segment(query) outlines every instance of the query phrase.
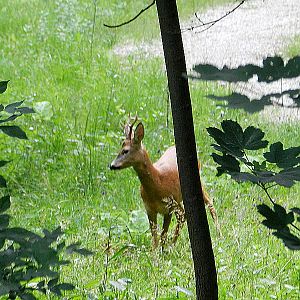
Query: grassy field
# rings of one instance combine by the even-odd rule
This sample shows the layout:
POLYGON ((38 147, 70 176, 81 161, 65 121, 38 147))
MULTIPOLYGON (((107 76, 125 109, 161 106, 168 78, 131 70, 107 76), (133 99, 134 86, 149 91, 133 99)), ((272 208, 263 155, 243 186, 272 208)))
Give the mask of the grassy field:
MULTIPOLYGON (((0 6, 0 54, 1 80, 11 80, 8 91, 0 97, 3 104, 21 100, 38 111, 34 116, 18 119, 18 123, 29 135, 29 141, 17 141, 1 136, 1 154, 4 159, 13 161, 4 169, 12 197, 12 223, 39 232, 44 228, 53 229, 59 225, 64 229, 67 242, 81 241, 86 248, 95 251, 90 258, 72 257, 73 264, 62 269, 62 280, 76 284, 76 290, 65 295, 67 299, 195 299, 195 290, 192 263, 186 226, 175 248, 163 254, 151 252, 151 239, 142 202, 139 195, 139 182, 133 171, 112 172, 107 168, 119 149, 122 138, 121 125, 129 111, 138 113, 145 126, 146 134, 144 142, 153 160, 157 159, 163 150, 173 144, 173 138, 166 82, 161 59, 123 59, 115 56, 109 51, 113 46, 125 40, 158 37, 158 28, 154 8, 134 23, 118 30, 105 29, 103 23, 118 23, 133 15, 145 6, 144 1, 116 1, 58 0, 54 1, 32 0, 10 0, 0 6), (116 282, 123 278, 128 284, 123 291, 116 282), (179 291, 178 287, 185 288, 187 292, 179 291)), ((294 146, 299 136, 299 123, 282 123, 275 126, 258 115, 219 108, 205 96, 212 93, 223 94, 227 91, 213 84, 191 82, 198 153, 203 165, 202 176, 218 210, 223 237, 218 239, 211 219, 209 218, 218 273, 220 299, 300 299, 299 287, 300 277, 299 254, 289 251, 262 225, 255 206, 265 199, 258 189, 247 184, 238 185, 226 177, 216 177, 216 166, 211 158, 211 140, 204 128, 211 126, 218 126, 223 119, 236 119, 244 126, 252 125, 259 126, 266 132, 266 137, 270 142, 282 141, 286 147, 294 146)), ((299 206, 299 184, 289 190, 281 188, 272 191, 277 202, 288 207, 299 206)), ((181 14, 188 17, 197 7, 196 1, 189 2, 181 0, 179 4, 181 14)), ((221 1, 206 1, 209 6, 221 1)))
POLYGON ((290 57, 299 56, 300 54, 300 36, 296 36, 293 41, 292 41, 288 47, 287 51, 286 51, 289 57, 290 55, 290 57))

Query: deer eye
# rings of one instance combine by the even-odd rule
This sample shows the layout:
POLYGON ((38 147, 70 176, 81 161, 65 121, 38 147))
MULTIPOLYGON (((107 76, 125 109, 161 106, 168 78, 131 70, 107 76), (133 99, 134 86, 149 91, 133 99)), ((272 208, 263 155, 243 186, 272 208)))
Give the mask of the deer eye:
POLYGON ((123 155, 127 154, 129 151, 128 149, 123 149, 122 152, 123 155))

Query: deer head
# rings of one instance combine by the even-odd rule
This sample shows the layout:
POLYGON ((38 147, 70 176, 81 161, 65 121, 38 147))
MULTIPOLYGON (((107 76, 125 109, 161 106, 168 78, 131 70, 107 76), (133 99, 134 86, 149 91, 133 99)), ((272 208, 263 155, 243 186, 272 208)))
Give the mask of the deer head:
POLYGON ((133 132, 133 128, 138 119, 136 115, 132 123, 129 115, 128 121, 124 127, 125 139, 122 144, 121 150, 117 156, 113 161, 110 166, 110 170, 116 170, 130 167, 143 162, 144 158, 142 147, 142 140, 144 136, 144 126, 140 121, 133 132))

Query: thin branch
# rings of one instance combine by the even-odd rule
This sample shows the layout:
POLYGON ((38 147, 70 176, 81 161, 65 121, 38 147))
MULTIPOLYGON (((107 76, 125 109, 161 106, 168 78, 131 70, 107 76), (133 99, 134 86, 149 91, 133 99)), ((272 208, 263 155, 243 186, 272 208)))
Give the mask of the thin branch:
POLYGON ((197 19, 201 24, 199 25, 189 27, 182 29, 182 32, 191 31, 197 28, 203 27, 207 26, 207 27, 196 33, 200 33, 205 31, 209 29, 217 23, 231 14, 241 6, 245 3, 246 0, 243 0, 236 6, 231 10, 225 13, 224 15, 217 19, 212 21, 207 22, 203 22, 195 12, 195 16, 197 19))
POLYGON ((112 28, 117 28, 128 24, 132 22, 137 19, 140 15, 146 11, 154 5, 156 0, 153 0, 153 2, 143 9, 135 16, 127 21, 124 22, 117 25, 113 25, 103 24, 105 27, 112 28))
POLYGON ((294 226, 294 229, 298 230, 299 232, 300 230, 296 225, 292 224, 291 225, 293 228, 294 226))
POLYGON ((274 184, 267 186, 264 187, 268 190, 276 186, 278 186, 277 182, 276 184, 275 182, 274 184))
POLYGON ((276 204, 270 195, 264 183, 259 182, 258 185, 263 189, 266 194, 268 198, 272 203, 274 205, 276 204))

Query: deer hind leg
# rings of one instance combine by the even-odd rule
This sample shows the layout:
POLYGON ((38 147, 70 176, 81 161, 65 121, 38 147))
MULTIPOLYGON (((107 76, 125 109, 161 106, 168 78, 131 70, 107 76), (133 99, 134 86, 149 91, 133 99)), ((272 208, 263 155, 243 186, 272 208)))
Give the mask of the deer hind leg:
POLYGON ((185 213, 183 208, 180 204, 179 206, 181 207, 181 211, 179 212, 174 211, 176 217, 177 223, 174 234, 173 238, 172 243, 175 244, 179 236, 181 230, 184 224, 185 220, 185 213))
POLYGON ((157 214, 148 213, 148 218, 151 232, 152 238, 152 245, 153 249, 156 249, 158 247, 159 241, 158 236, 157 219, 157 214))
POLYGON ((166 206, 169 210, 170 215, 174 212, 177 222, 173 238, 172 243, 175 244, 177 240, 181 230, 185 221, 185 212, 183 206, 174 199, 173 195, 162 200, 166 203, 166 206))
POLYGON ((220 235, 218 236, 222 236, 220 228, 218 221, 218 219, 217 214, 212 201, 209 197, 207 192, 203 189, 202 190, 202 191, 204 199, 205 204, 207 205, 210 211, 210 213, 214 221, 216 227, 217 233, 220 235))

